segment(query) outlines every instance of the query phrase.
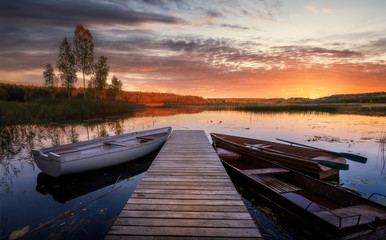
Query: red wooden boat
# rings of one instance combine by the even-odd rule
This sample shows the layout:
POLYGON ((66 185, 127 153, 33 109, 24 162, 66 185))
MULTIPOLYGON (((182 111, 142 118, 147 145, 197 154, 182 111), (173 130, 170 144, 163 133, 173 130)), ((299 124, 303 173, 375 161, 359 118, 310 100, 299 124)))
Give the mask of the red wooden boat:
POLYGON ((294 146, 273 142, 236 136, 215 133, 211 133, 212 141, 219 147, 223 146, 224 148, 231 146, 236 149, 260 157, 262 157, 276 164, 290 168, 320 179, 325 178, 339 174, 339 170, 334 167, 338 166, 348 167, 345 158, 337 156, 335 154, 324 151, 294 146))

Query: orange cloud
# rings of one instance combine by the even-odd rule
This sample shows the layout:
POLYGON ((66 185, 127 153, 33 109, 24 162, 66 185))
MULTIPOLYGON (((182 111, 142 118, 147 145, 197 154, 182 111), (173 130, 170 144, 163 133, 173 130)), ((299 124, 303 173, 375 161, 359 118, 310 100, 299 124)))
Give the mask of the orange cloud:
POLYGON ((311 12, 317 13, 321 12, 324 13, 330 13, 333 11, 329 8, 325 8, 320 10, 318 7, 317 7, 315 2, 312 2, 312 3, 305 5, 304 8, 311 12))

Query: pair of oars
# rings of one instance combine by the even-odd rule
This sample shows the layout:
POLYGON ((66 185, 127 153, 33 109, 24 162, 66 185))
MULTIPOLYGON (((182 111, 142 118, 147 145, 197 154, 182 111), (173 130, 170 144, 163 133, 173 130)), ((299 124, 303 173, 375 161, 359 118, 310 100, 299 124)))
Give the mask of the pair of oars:
POLYGON ((335 154, 335 155, 340 156, 353 161, 361 163, 366 163, 368 158, 354 154, 341 152, 336 152, 319 148, 307 145, 294 142, 277 138, 276 138, 277 140, 301 146, 309 148, 323 151, 335 154))
POLYGON ((332 162, 333 161, 324 160, 320 159, 308 158, 301 156, 284 152, 281 151, 268 148, 270 146, 265 146, 249 144, 245 143, 246 146, 258 149, 275 153, 289 156, 303 159, 316 162, 320 164, 321 165, 332 168, 342 170, 347 170, 349 169, 349 165, 344 163, 332 162))

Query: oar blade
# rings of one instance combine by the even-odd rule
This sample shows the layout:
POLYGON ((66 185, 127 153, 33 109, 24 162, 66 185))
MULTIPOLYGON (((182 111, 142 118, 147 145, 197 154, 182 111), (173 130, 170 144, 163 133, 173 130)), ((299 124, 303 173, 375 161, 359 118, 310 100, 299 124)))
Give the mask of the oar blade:
POLYGON ((309 158, 309 160, 317 162, 322 165, 328 167, 341 170, 347 170, 349 169, 349 165, 348 164, 333 162, 330 161, 317 159, 309 158))
POLYGON ((348 153, 336 152, 331 151, 307 145, 294 142, 282 139, 276 138, 277 140, 289 143, 292 145, 293 144, 301 146, 306 147, 313 149, 321 150, 327 152, 333 153, 339 156, 341 156, 350 160, 355 161, 361 163, 366 163, 368 158, 357 155, 348 153))
POLYGON ((340 153, 335 153, 338 155, 347 159, 357 162, 361 163, 365 163, 367 162, 367 158, 362 156, 357 155, 348 153, 338 152, 340 153))

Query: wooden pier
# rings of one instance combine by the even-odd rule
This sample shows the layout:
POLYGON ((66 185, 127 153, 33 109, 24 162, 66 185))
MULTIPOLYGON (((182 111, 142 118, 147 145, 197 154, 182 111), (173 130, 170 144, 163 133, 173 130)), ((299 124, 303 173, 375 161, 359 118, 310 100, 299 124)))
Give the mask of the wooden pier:
POLYGON ((125 206, 106 238, 107 240, 128 239, 261 239, 261 235, 250 216, 240 196, 237 192, 209 141, 204 131, 182 130, 175 130, 165 144, 125 206))

